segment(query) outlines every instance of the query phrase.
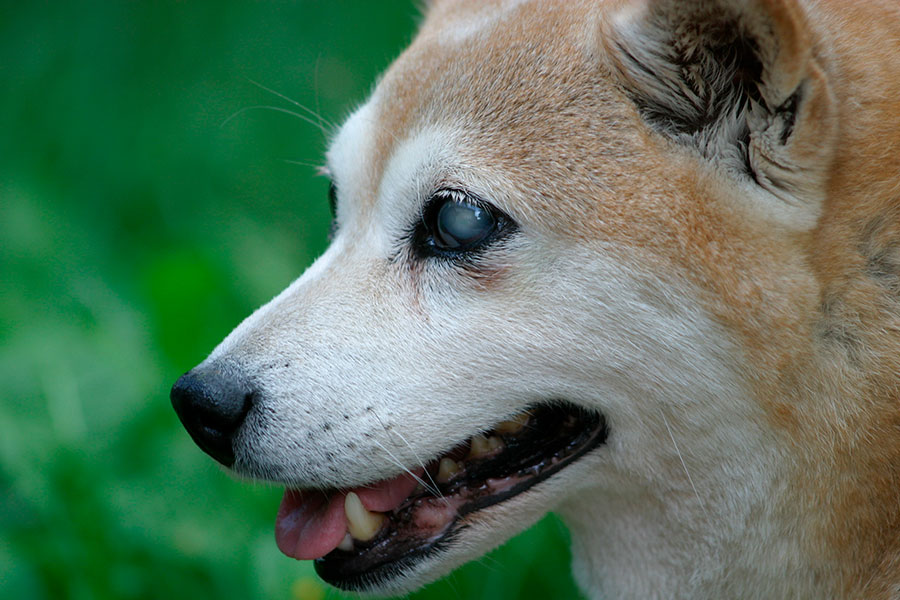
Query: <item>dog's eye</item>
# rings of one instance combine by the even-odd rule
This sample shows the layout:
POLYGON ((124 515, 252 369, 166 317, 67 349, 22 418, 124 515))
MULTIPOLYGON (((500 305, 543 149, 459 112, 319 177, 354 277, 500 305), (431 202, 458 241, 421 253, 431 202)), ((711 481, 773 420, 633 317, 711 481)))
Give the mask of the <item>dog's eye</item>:
POLYGON ((332 182, 329 183, 328 197, 329 207, 332 217, 332 218, 336 218, 337 200, 337 190, 336 185, 332 182))
POLYGON ((468 201, 452 199, 443 201, 435 216, 434 237, 436 245, 444 249, 459 251, 465 250, 473 247, 485 239, 495 230, 496 220, 492 214, 484 207, 468 201))
POLYGON ((333 240, 336 235, 338 226, 337 223, 337 190, 336 185, 331 181, 329 185, 328 196, 329 207, 332 219, 330 224, 328 237, 329 241, 333 240))
POLYGON ((463 191, 454 189, 442 189, 433 194, 424 207, 421 219, 412 226, 409 239, 417 256, 422 258, 437 257, 452 259, 463 258, 476 253, 505 237, 517 229, 516 224, 501 210, 473 195, 463 191))
POLYGON ((470 196, 455 190, 442 190, 433 196, 425 217, 426 223, 431 231, 432 243, 436 249, 453 252, 464 252, 475 248, 489 238, 498 228, 500 219, 489 206, 482 202, 473 200, 470 196))

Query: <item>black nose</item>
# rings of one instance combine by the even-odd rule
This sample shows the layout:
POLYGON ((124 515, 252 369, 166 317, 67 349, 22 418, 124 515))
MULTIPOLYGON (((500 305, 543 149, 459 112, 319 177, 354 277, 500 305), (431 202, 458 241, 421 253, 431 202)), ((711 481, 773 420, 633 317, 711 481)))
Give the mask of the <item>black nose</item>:
POLYGON ((174 408, 182 423, 197 445, 215 459, 226 466, 234 465, 235 457, 232 441, 250 409, 253 401, 253 393, 245 383, 231 372, 211 367, 202 369, 195 369, 178 378, 171 391, 170 397, 174 408))

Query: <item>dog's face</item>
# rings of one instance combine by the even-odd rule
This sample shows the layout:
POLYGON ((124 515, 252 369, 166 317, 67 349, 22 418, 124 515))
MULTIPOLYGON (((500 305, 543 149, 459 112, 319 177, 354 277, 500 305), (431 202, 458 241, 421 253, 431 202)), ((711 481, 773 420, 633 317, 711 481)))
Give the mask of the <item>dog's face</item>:
MULTIPOLYGON (((793 307, 812 298, 796 244, 819 210, 810 204, 782 202, 763 158, 756 156, 754 177, 743 171, 747 139, 728 122, 699 123, 691 135, 676 129, 690 111, 673 99, 670 107, 633 64, 654 21, 643 2, 446 1, 434 3, 415 42, 391 67, 369 100, 349 118, 334 139, 326 160, 334 191, 336 228, 332 245, 298 281, 247 319, 172 393, 182 419, 202 447, 242 475, 278 482, 289 488, 279 516, 279 546, 292 557, 315 558, 322 577, 343 588, 388 592, 409 590, 490 549, 552 510, 560 510, 572 526, 581 573, 627 571, 623 543, 655 565, 660 554, 688 557, 740 532, 758 513, 781 463, 772 440, 772 407, 759 400, 773 384, 764 370, 796 347, 793 307), (672 132, 657 125, 669 110, 672 132), (577 549, 588 545, 597 549, 580 560, 577 549)), ((753 126, 747 103, 725 111, 743 124, 801 146, 822 131, 795 105, 790 131, 773 119, 753 126)), ((761 53, 760 70, 775 70, 778 55, 761 53)), ((769 77, 773 97, 788 84, 769 77)), ((798 182, 798 195, 816 181, 798 182)))

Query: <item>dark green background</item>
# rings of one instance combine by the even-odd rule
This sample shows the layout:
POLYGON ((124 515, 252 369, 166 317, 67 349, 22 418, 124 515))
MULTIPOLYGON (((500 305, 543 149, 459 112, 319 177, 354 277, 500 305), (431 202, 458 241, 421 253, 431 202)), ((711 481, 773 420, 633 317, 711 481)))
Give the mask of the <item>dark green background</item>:
MULTIPOLYGON (((288 284, 325 248, 327 228, 326 182, 315 174, 327 139, 318 126, 279 110, 305 112, 254 81, 321 114, 326 130, 365 97, 376 76, 411 38, 419 13, 411 2, 373 0, 281 3, 37 2, 0 0, 0 441, 0 597, 33 599, 154 598, 230 599, 342 597, 314 580, 310 563, 298 563, 277 552, 272 533, 280 489, 233 480, 193 445, 170 409, 167 390, 179 374, 194 365, 245 316, 288 284)), ((573 598, 564 530, 552 517, 497 552, 470 565, 413 598, 573 598)))

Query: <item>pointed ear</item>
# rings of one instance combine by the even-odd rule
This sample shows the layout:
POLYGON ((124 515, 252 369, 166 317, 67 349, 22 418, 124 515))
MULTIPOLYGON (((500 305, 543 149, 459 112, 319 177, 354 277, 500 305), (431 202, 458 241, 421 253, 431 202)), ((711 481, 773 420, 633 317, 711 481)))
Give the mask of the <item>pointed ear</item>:
POLYGON ((748 178, 784 202, 805 207, 814 220, 824 194, 825 180, 836 137, 836 105, 814 49, 815 39, 799 0, 625 0, 607 23, 603 37, 616 74, 646 123, 667 137, 692 148, 736 174, 748 178))

